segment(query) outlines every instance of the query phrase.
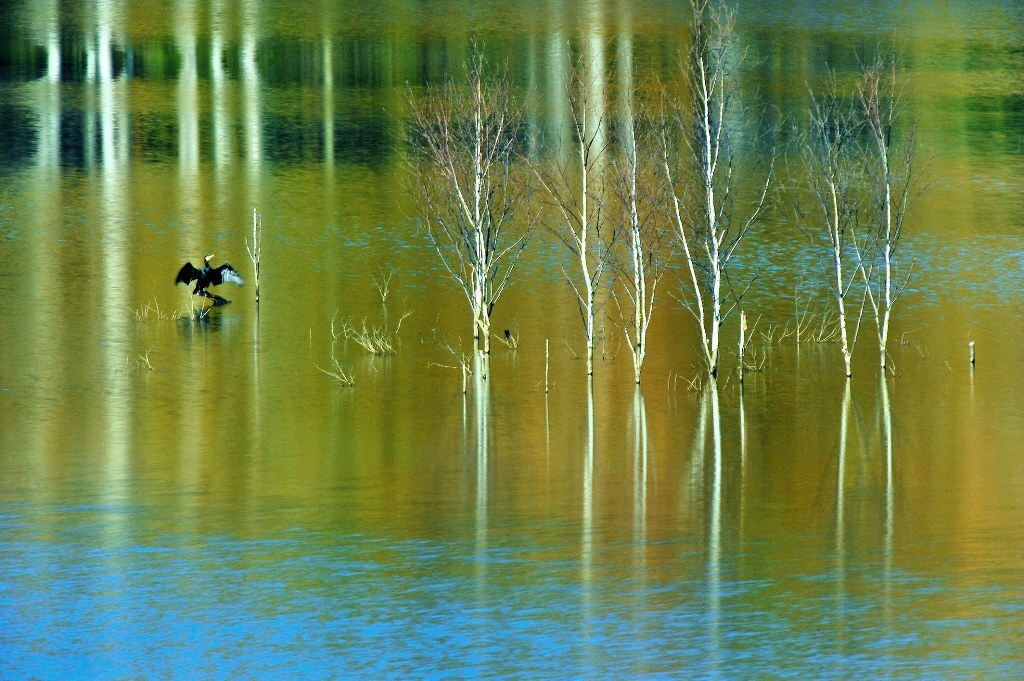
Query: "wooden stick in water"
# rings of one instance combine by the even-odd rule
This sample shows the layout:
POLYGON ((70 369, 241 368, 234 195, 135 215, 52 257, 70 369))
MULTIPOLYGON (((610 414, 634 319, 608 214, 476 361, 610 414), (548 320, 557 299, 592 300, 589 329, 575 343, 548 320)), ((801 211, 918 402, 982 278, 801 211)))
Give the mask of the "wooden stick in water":
POLYGON ((546 337, 545 342, 545 393, 547 394, 549 391, 549 341, 546 337))
POLYGON ((743 382, 744 374, 744 361, 745 339, 745 334, 747 327, 747 321, 745 312, 741 309, 740 314, 740 323, 738 352, 739 356, 739 378, 741 383, 743 382))

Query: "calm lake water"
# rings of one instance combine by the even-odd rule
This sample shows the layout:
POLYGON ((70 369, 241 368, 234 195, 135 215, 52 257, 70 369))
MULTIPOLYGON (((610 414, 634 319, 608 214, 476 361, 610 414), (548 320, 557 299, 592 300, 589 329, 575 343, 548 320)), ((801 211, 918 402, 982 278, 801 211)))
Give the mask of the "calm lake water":
MULTIPOLYGON (((40 1, 6 0, 0 32, 0 678, 674 677, 679 678, 1024 678, 1024 91, 1024 4, 994 0, 973 2, 741 3, 738 36, 756 59, 743 73, 744 93, 763 100, 784 131, 806 119, 807 85, 821 82, 826 64, 852 75, 859 54, 896 41, 905 67, 905 116, 917 122, 928 188, 909 218, 902 263, 915 262, 912 284, 895 309, 892 376, 879 377, 868 328, 848 387, 836 344, 754 341, 765 365, 739 388, 731 355, 717 390, 690 390, 699 362, 694 323, 672 296, 681 280, 670 273, 656 308, 644 385, 634 390, 628 351, 608 320, 590 387, 582 364, 582 325, 559 267, 569 256, 549 235, 538 235, 524 256, 518 279, 495 309, 495 325, 521 332, 518 351, 496 344, 488 382, 473 380, 465 396, 450 356, 432 340, 435 328, 468 349, 469 311, 416 224, 403 143, 409 97, 460 68, 474 38, 509 69, 538 131, 565 124, 561 87, 572 50, 604 56, 609 87, 633 77, 671 79, 678 49, 687 41, 688 9, 675 2, 402 2, 364 3, 40 1), (234 301, 198 322, 189 317, 190 295, 171 281, 182 263, 211 253, 252 279, 245 246, 254 206, 263 214, 264 237, 259 308, 251 285, 219 292, 234 301), (378 357, 331 337, 331 318, 393 324, 407 310, 394 356, 378 357), (326 376, 331 347, 356 384, 345 388, 326 376), (371 277, 394 269, 388 304, 382 306, 371 277), (544 394, 544 339, 551 343, 551 392, 544 394), (977 343, 977 369, 967 362, 967 342, 977 343)), ((817 263, 783 201, 742 247, 742 267, 762 269, 746 307, 763 330, 793 322, 798 298, 820 312, 827 302, 817 263)))

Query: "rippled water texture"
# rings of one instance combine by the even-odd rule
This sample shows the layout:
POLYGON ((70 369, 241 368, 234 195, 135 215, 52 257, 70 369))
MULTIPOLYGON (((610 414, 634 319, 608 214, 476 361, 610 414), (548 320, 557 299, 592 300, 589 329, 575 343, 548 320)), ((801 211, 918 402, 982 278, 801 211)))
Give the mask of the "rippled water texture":
POLYGON ((518 351, 496 343, 488 381, 470 378, 468 393, 433 331, 468 349, 468 309, 418 226, 403 142, 410 100, 459 70, 474 40, 509 71, 541 139, 567 123, 562 83, 573 54, 595 54, 611 92, 624 81, 672 83, 679 48, 688 44, 688 9, 673 2, 516 2, 378 3, 28 1, 3 2, 0 35, 0 678, 413 678, 419 677, 1024 678, 1024 301, 1024 9, 1015 2, 741 3, 737 33, 750 58, 741 74, 742 97, 761 104, 779 132, 779 201, 738 252, 740 271, 759 275, 745 302, 764 367, 739 386, 730 349, 717 390, 692 388, 700 360, 694 321, 677 301, 682 280, 671 272, 657 300, 643 387, 636 391, 614 301, 605 305, 593 385, 586 381, 577 304, 561 273, 570 255, 549 233, 538 233, 494 313, 496 328, 519 330, 518 351), (914 275, 894 314, 891 376, 880 378, 866 327, 848 386, 835 343, 765 342, 762 334, 827 305, 817 256, 795 225, 791 203, 799 161, 790 144, 828 67, 849 79, 863 55, 896 42, 904 65, 904 121, 916 121, 925 191, 908 218, 900 270, 914 275), (218 291, 234 301, 195 321, 186 287, 171 284, 180 265, 209 254, 240 269, 248 286, 218 291), (331 320, 394 326, 405 311, 394 356, 376 357, 331 335, 331 320), (263 215, 264 239, 258 308, 245 246, 254 207, 263 215), (332 352, 356 383, 346 388, 328 377, 332 352), (386 306, 372 280, 394 271, 386 306), (544 392, 545 340, 550 346, 550 394, 544 392), (969 341, 978 349, 976 370, 966 361, 969 341))

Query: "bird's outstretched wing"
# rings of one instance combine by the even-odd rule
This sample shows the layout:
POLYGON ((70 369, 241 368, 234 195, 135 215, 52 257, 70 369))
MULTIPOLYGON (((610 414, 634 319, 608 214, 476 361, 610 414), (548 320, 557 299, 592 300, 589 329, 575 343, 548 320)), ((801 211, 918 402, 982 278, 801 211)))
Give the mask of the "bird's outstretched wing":
POLYGON ((244 281, 238 271, 229 264, 222 264, 216 271, 220 279, 218 283, 228 282, 236 284, 240 286, 244 286, 244 281))
POLYGON ((188 284, 195 280, 200 278, 201 271, 193 266, 191 262, 186 262, 181 268, 178 273, 175 280, 176 285, 180 283, 188 284))

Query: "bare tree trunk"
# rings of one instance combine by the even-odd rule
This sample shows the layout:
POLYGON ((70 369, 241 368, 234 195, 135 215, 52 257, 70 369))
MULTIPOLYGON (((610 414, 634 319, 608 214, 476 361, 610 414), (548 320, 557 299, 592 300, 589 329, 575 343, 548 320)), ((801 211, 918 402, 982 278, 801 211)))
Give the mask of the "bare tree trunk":
POLYGON ((863 66, 859 86, 859 92, 864 121, 869 131, 876 152, 873 167, 868 173, 872 193, 878 205, 878 222, 871 243, 879 258, 878 292, 873 290, 863 259, 860 269, 865 281, 870 304, 875 315, 881 368, 885 370, 887 362, 887 347, 892 308, 909 281, 910 273, 901 282, 896 277, 896 255, 902 236, 903 226, 918 177, 913 166, 913 158, 916 134, 913 124, 903 138, 895 129, 900 109, 897 76, 896 60, 878 57, 871 63, 863 66), (892 155, 895 147, 900 145, 904 148, 902 157, 892 155))
MULTIPOLYGON (((729 274, 729 265, 741 241, 766 208, 771 179, 774 153, 758 195, 752 198, 750 211, 745 219, 734 215, 735 193, 740 187, 736 149, 729 133, 732 118, 742 116, 733 105, 735 68, 744 59, 737 49, 735 12, 711 0, 691 0, 693 11, 693 43, 681 68, 690 92, 690 101, 680 106, 672 122, 666 114, 662 122, 662 164, 667 186, 671 193, 672 215, 685 258, 688 277, 684 294, 689 300, 684 302, 699 323, 704 364, 710 376, 715 377, 719 371, 721 326, 738 305, 752 279, 742 291, 733 290, 729 274), (675 171, 676 138, 681 138, 690 155, 681 172, 675 171), (684 202, 684 196, 697 196, 693 204, 684 202)), ((755 162, 748 172, 755 170, 761 162, 755 162)))
POLYGON ((708 346, 709 371, 713 377, 717 375, 720 330, 722 321, 721 312, 721 292, 722 276, 721 245, 718 227, 718 206, 715 200, 715 175, 721 143, 723 116, 726 98, 724 92, 717 96, 720 87, 717 73, 711 74, 704 54, 696 54, 694 73, 700 86, 699 90, 700 136, 703 140, 701 171, 701 187, 706 205, 707 234, 704 243, 708 258, 711 275, 711 337, 708 346), (717 126, 713 122, 713 111, 717 108, 717 126))
POLYGON ((836 181, 833 176, 827 180, 829 187, 829 197, 831 201, 831 222, 829 228, 832 250, 832 258, 835 280, 836 301, 839 319, 841 350, 844 360, 845 374, 848 378, 852 376, 852 349, 847 328, 847 321, 845 300, 847 291, 843 271, 843 239, 844 227, 839 209, 836 181))
MULTIPOLYGON (((701 343, 705 365, 713 377, 718 370, 715 364, 715 372, 711 371, 713 365, 711 360, 710 343, 706 318, 703 287, 697 273, 697 254, 691 247, 689 229, 683 213, 681 194, 674 189, 676 181, 669 158, 669 145, 666 134, 663 140, 663 168, 668 185, 671 189, 674 223, 676 227, 680 243, 683 247, 685 263, 689 277, 689 284, 692 288, 693 304, 697 308, 687 307, 695 317, 699 326, 701 343)), ((667 128, 663 125, 663 132, 667 133, 667 128)))
POLYGON ((630 346, 636 384, 641 383, 641 375, 647 351, 647 332, 652 318, 657 289, 665 270, 666 232, 660 223, 658 208, 660 197, 649 189, 659 185, 650 170, 642 175, 645 166, 650 165, 645 159, 643 167, 635 132, 637 125, 629 124, 624 132, 623 170, 618 181, 620 203, 626 224, 628 258, 626 271, 622 276, 631 310, 631 320, 622 326, 630 346))
POLYGON ((582 113, 578 121, 579 138, 578 142, 581 176, 581 198, 579 242, 579 259, 585 295, 586 361, 587 375, 593 375, 594 333, 595 310, 594 306, 595 286, 592 276, 589 259, 588 242, 592 230, 599 226, 592 227, 588 203, 590 192, 590 171, 592 166, 589 156, 590 147, 587 137, 587 99, 584 99, 582 113))
MULTIPOLYGON (((844 360, 845 374, 847 378, 852 377, 852 346, 847 328, 847 320, 845 300, 846 296, 843 269, 843 257, 841 243, 833 243, 833 264, 836 280, 835 285, 838 292, 836 297, 839 319, 841 350, 844 360)), ((837 235, 840 226, 834 223, 831 232, 837 235)), ((833 202, 836 198, 833 189, 833 202)), ((859 326, 859 317, 857 321, 859 326)))
POLYGON ((413 157, 411 163, 416 190, 424 204, 427 232, 442 263, 463 292, 471 311, 474 346, 485 355, 490 353, 491 312, 507 285, 538 218, 529 205, 533 189, 530 173, 519 173, 516 144, 524 122, 521 108, 513 96, 506 74, 488 79, 483 55, 478 51, 470 57, 466 66, 467 88, 447 80, 441 88, 429 89, 422 100, 408 92, 413 117, 407 134, 413 157))
POLYGON ((577 63, 570 72, 566 90, 572 121, 574 162, 563 161, 560 155, 547 166, 534 169, 539 181, 546 191, 553 206, 554 221, 548 227, 572 253, 579 266, 579 275, 574 277, 565 271, 566 279, 576 296, 584 329, 586 346, 586 368, 588 376, 593 376, 595 337, 595 323, 598 307, 598 294, 605 274, 612 261, 612 249, 617 233, 614 223, 609 224, 605 214, 605 158, 606 150, 605 112, 597 92, 604 84, 594 82, 596 67, 592 64, 577 63))
POLYGON ((649 297, 647 285, 647 259, 644 250, 644 241, 635 197, 637 193, 636 178, 636 151, 634 145, 631 162, 630 185, 630 193, 633 198, 630 202, 630 249, 632 257, 633 287, 632 291, 634 313, 631 343, 635 380, 635 384, 640 384, 642 370, 647 350, 646 335, 651 311, 648 305, 653 303, 653 295, 649 297))
POLYGON ((883 282, 884 296, 879 333, 880 365, 884 371, 886 365, 887 343, 892 302, 892 262, 893 252, 892 229, 891 180, 889 167, 887 146, 880 137, 876 137, 879 150, 879 159, 882 169, 884 192, 884 233, 882 237, 882 244, 884 272, 883 282))
MULTIPOLYGON (((852 357, 864 311, 864 306, 852 321, 848 318, 846 300, 857 276, 856 268, 849 280, 845 266, 847 258, 852 256, 860 261, 856 231, 860 212, 858 191, 863 175, 861 147, 857 143, 857 137, 862 125, 853 101, 840 99, 835 78, 831 76, 827 92, 819 98, 812 97, 810 112, 810 128, 802 152, 807 181, 814 195, 817 211, 811 225, 802 225, 814 244, 827 243, 831 271, 826 278, 837 308, 840 341, 846 377, 852 376, 852 357)), ((798 203, 797 210, 801 218, 805 217, 798 203)))

